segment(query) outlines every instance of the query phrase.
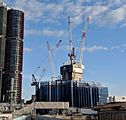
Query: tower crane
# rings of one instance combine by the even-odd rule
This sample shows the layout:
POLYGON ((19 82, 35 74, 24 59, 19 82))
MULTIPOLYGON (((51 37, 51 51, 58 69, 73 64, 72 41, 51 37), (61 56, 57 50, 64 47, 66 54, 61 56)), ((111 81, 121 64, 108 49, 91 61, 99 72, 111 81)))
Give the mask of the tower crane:
MULTIPOLYGON (((36 96, 40 95, 39 94, 39 83, 35 77, 33 73, 32 76, 32 81, 31 86, 35 86, 35 88, 36 96)), ((37 97, 34 98, 36 99, 34 100, 38 101, 37 97)))
POLYGON ((71 27, 71 23, 70 16, 68 16, 68 33, 69 45, 69 49, 71 53, 72 47, 72 37, 71 33, 72 35, 71 27))
POLYGON ((48 41, 47 42, 47 46, 49 54, 49 60, 51 64, 52 67, 53 77, 55 77, 55 70, 53 62, 52 63, 53 55, 48 41))
POLYGON ((69 45, 70 53, 68 55, 70 59, 71 64, 70 62, 70 64, 65 64, 65 65, 61 67, 61 70, 62 80, 70 80, 81 81, 83 77, 83 71, 84 67, 82 63, 83 57, 83 53, 85 41, 87 28, 88 23, 89 19, 89 17, 87 18, 85 22, 85 26, 83 31, 82 34, 81 41, 80 45, 81 44, 79 48, 79 59, 77 63, 76 61, 75 50, 73 46, 72 45, 71 29, 71 25, 70 16, 68 16, 68 31, 69 45))
POLYGON ((82 32, 81 43, 79 51, 80 49, 79 57, 79 61, 81 65, 83 61, 83 54, 85 43, 87 32, 88 23, 90 19, 89 15, 86 19, 85 24, 84 30, 82 32))
MULTIPOLYGON (((53 56, 53 52, 55 52, 58 47, 59 49, 60 43, 61 45, 62 40, 59 40, 58 42, 53 49, 51 49, 48 42, 47 41, 47 45, 49 53, 49 57, 48 62, 45 66, 42 71, 42 76, 37 80, 34 74, 32 74, 32 81, 31 86, 35 86, 36 93, 36 97, 39 93, 39 83, 40 81, 43 77, 45 73, 47 68, 49 67, 47 66, 51 63, 49 62, 53 62, 51 61, 53 56)), ((50 64, 52 64, 53 73, 55 76, 55 73, 53 63, 50 64)), ((38 68, 37 66, 37 70, 35 72, 39 69, 40 69, 40 65, 38 68)), ((37 98, 36 99, 37 101, 37 98)))
POLYGON ((72 37, 71 24, 70 16, 68 16, 68 35, 69 43, 69 47, 70 53, 68 55, 70 58, 70 60, 72 64, 75 63, 75 58, 76 58, 75 54, 75 50, 72 44, 72 37))

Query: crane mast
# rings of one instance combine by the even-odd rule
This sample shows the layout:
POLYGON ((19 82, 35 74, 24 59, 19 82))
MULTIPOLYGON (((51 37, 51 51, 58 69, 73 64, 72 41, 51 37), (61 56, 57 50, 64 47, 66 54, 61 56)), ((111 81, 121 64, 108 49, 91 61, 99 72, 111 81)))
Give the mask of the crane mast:
POLYGON ((70 53, 68 55, 70 59, 70 62, 72 63, 68 64, 64 64, 63 67, 62 65, 60 69, 62 77, 62 80, 70 80, 81 81, 83 78, 83 71, 84 67, 82 63, 83 61, 82 62, 83 58, 83 54, 85 41, 87 28, 87 23, 89 20, 89 16, 87 19, 85 23, 85 27, 82 33, 81 42, 81 44, 79 50, 79 60, 78 62, 74 61, 76 60, 75 51, 74 47, 72 45, 71 28, 71 23, 69 15, 68 18, 68 29, 69 45, 70 53))
POLYGON ((70 59, 71 64, 75 63, 75 58, 76 58, 75 54, 75 50, 72 44, 72 37, 71 24, 70 16, 68 16, 68 33, 69 43, 69 47, 70 53, 68 55, 70 59))
POLYGON ((48 41, 47 40, 47 44, 49 55, 49 59, 51 63, 53 75, 54 78, 55 76, 55 70, 53 62, 52 63, 53 56, 51 52, 50 46, 48 41))
POLYGON ((79 61, 81 65, 83 61, 83 55, 85 44, 86 37, 87 33, 87 28, 89 20, 89 18, 88 16, 85 22, 85 26, 83 31, 82 32, 81 43, 80 48, 79 61))
POLYGON ((83 54, 85 43, 86 31, 84 31, 82 32, 81 43, 80 50, 79 61, 81 65, 83 61, 83 54))
POLYGON ((40 81, 43 77, 45 73, 47 68, 48 68, 48 66, 50 63, 51 62, 53 74, 55 77, 55 71, 54 66, 52 62, 53 55, 52 52, 56 51, 57 48, 59 48, 62 41, 63 40, 59 40, 58 42, 53 49, 51 49, 48 42, 47 41, 47 45, 49 53, 49 58, 48 62, 44 68, 43 67, 42 73, 42 77, 41 75, 40 79, 36 79, 35 75, 34 75, 39 68, 40 70, 40 66, 38 67, 37 68, 34 73, 33 75, 32 73, 32 81, 31 86, 35 86, 36 92, 36 96, 38 94, 39 84, 40 81))
MULTIPOLYGON (((62 77, 62 80, 70 80, 81 81, 82 80, 83 72, 83 65, 79 63, 81 62, 76 62, 75 50, 73 46, 72 45, 71 29, 71 25, 70 16, 68 16, 68 31, 69 45, 70 53, 68 55, 70 59, 70 62, 72 63, 68 64, 64 64, 63 67, 62 65, 60 69, 62 77)), ((81 47, 83 45, 83 43, 81 43, 81 47)), ((79 48, 81 49, 83 48, 79 48)), ((83 50, 79 50, 81 51, 83 50)), ((84 37, 84 34, 83 35, 84 37)))
POLYGON ((69 45, 69 49, 71 53, 72 49, 72 38, 71 33, 72 35, 71 28, 71 23, 70 16, 68 16, 68 33, 69 45))

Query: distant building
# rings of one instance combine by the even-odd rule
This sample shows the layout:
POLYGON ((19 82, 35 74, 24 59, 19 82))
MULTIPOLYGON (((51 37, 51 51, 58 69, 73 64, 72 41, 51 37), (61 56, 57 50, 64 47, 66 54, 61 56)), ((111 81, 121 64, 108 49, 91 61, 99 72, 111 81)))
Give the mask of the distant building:
POLYGON ((110 104, 112 102, 126 102, 126 96, 110 96, 109 99, 110 104))
POLYGON ((24 25, 24 14, 23 12, 19 10, 9 9, 8 10, 4 3, 3 6, 0 7, 0 42, 3 44, 0 44, 0 86, 1 96, 0 94, 1 99, 0 101, 3 102, 10 102, 19 103, 21 100, 22 81, 22 71, 23 53, 23 43, 24 25))
POLYGON ((45 82, 41 82, 39 94, 39 96, 37 96, 37 100, 42 101, 57 101, 57 102, 61 101, 65 102, 69 102, 71 108, 72 107, 87 108, 92 108, 90 107, 95 106, 99 104, 106 104, 107 102, 108 92, 108 88, 106 87, 102 87, 101 85, 94 83, 82 83, 78 81, 68 80, 57 80, 55 81, 45 82))
POLYGON ((94 107, 95 108, 93 109, 98 111, 98 115, 99 119, 97 120, 125 120, 126 118, 126 102, 117 102, 113 103, 110 103, 105 105, 101 105, 94 107))

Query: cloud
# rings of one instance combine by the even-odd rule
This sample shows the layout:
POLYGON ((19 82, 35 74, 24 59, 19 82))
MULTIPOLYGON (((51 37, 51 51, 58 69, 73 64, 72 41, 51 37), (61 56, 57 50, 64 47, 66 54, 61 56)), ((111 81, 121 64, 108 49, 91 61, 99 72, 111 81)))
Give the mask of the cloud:
POLYGON ((107 0, 108 6, 109 7, 113 8, 115 7, 119 8, 117 7, 120 7, 126 3, 126 1, 124 0, 107 0))
MULTIPOLYGON (((88 47, 84 48, 83 50, 86 52, 92 53, 98 51, 108 51, 108 52, 116 50, 120 51, 122 53, 126 51, 126 44, 120 44, 122 45, 114 46, 101 46, 95 45, 88 47)), ((62 45, 62 49, 65 50, 69 50, 69 46, 67 45, 62 45)), ((79 48, 78 50, 80 50, 79 48)))
MULTIPOLYGON (((121 25, 121 26, 125 27, 126 21, 125 22, 126 16, 126 1, 124 0, 108 0, 104 1, 94 0, 76 0, 72 1, 68 0, 55 1, 56 2, 52 1, 49 2, 45 0, 42 1, 38 0, 14 0, 14 5, 11 7, 18 9, 23 10, 25 14, 25 20, 28 22, 38 23, 42 24, 48 23, 47 26, 48 27, 53 27, 55 26, 50 26, 51 23, 56 23, 54 24, 61 23, 64 21, 66 21, 68 15, 70 15, 72 17, 72 21, 75 26, 84 23, 84 19, 88 16, 90 16, 93 18, 91 22, 91 23, 96 25, 100 27, 108 27, 110 28, 117 25, 121 25)), ((50 32, 48 29, 48 33, 50 32)))
POLYGON ((85 10, 84 9, 85 13, 86 15, 87 13, 87 17, 89 15, 93 17, 100 15, 104 12, 108 10, 107 6, 100 5, 96 5, 94 6, 87 6, 85 10))
POLYGON ((110 49, 108 47, 98 46, 94 45, 94 46, 87 48, 83 49, 88 52, 92 52, 101 50, 105 51, 110 49))
POLYGON ((72 16, 72 19, 73 23, 77 25, 80 24, 84 23, 84 19, 88 16, 91 16, 92 20, 91 23, 95 23, 97 26, 102 27, 108 27, 110 28, 114 26, 114 27, 119 24, 124 26, 126 22, 125 23, 126 15, 126 1, 122 0, 108 0, 100 2, 97 0, 91 1, 89 0, 85 1, 79 0, 76 5, 74 2, 69 2, 67 6, 66 12, 72 16))
POLYGON ((122 22, 126 19, 126 5, 125 5, 121 7, 110 11, 104 15, 102 17, 102 15, 98 17, 99 21, 98 19, 98 23, 100 23, 100 25, 105 26, 107 26, 105 25, 112 27, 110 26, 114 26, 122 22))
POLYGON ((51 3, 41 2, 38 0, 15 0, 15 5, 14 3, 13 8, 19 9, 23 11, 24 11, 25 15, 26 21, 40 21, 38 22, 42 21, 40 22, 46 21, 46 19, 50 18, 48 17, 53 18, 55 18, 59 15, 62 10, 63 12, 63 6, 61 4, 51 3))
POLYGON ((30 48, 24 48, 24 52, 32 52, 32 49, 30 48))
POLYGON ((28 21, 31 20, 36 20, 40 19, 43 14, 43 8, 44 4, 40 2, 37 1, 39 0, 28 0, 30 1, 24 0, 16 0, 14 5, 13 8, 22 10, 25 14, 26 21, 27 19, 28 21))
POLYGON ((99 46, 95 45, 94 46, 85 48, 84 50, 88 52, 102 51, 108 51, 119 50, 122 54, 126 49, 126 44, 120 44, 122 45, 108 47, 103 46, 99 46))
POLYGON ((64 30, 55 30, 46 28, 46 29, 41 30, 33 29, 29 29, 25 30, 26 35, 37 35, 42 36, 45 35, 43 36, 54 37, 62 37, 66 35, 66 31, 64 30))

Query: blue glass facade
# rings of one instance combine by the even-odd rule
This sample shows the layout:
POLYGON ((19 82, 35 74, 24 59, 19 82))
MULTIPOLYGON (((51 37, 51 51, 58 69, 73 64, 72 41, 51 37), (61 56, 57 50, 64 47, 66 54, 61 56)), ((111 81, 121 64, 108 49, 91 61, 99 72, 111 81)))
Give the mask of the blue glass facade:
POLYGON ((38 95, 40 101, 60 101, 69 102, 70 106, 73 107, 86 108, 90 108, 99 104, 105 104, 107 102, 108 92, 108 88, 106 87, 102 87, 97 84, 90 85, 89 83, 81 83, 76 81, 68 80, 55 80, 57 81, 47 82, 41 82, 40 89, 39 97, 38 95))
POLYGON ((99 90, 99 104, 102 105, 100 104, 105 104, 106 103, 106 99, 105 99, 107 95, 108 97, 108 91, 107 87, 99 87, 98 92, 99 90))

